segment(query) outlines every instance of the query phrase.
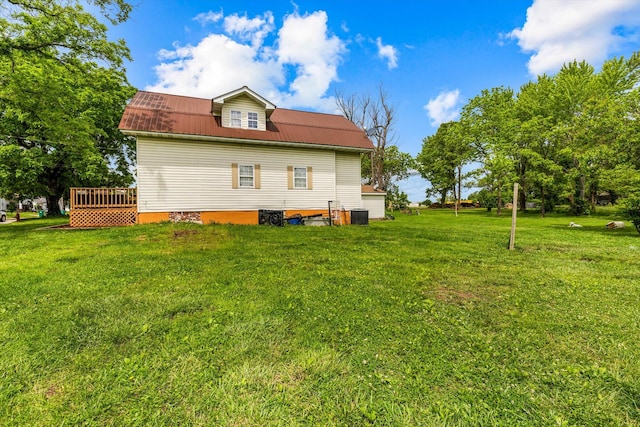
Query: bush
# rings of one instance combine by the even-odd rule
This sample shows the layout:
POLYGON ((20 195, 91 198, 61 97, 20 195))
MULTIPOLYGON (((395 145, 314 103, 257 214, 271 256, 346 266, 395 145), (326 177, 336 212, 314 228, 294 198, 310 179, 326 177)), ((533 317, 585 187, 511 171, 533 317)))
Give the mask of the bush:
POLYGON ((624 212, 630 219, 636 228, 636 229, 640 234, 640 195, 636 195, 636 196, 628 198, 624 203, 625 209, 624 207, 624 212))
POLYGON ((571 205, 570 212, 570 213, 577 216, 588 215, 590 214, 589 204, 588 204, 587 200, 579 198, 574 201, 575 202, 571 205))

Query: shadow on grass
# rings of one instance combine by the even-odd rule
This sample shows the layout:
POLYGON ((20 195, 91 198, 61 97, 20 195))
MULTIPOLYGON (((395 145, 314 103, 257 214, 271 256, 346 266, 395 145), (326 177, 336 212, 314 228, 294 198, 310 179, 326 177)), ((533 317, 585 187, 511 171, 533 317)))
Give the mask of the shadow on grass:
POLYGON ((551 225, 548 227, 555 229, 568 229, 572 232, 579 233, 596 233, 601 235, 627 237, 636 235, 636 236, 640 237, 640 234, 637 233, 635 227, 631 224, 625 224, 625 228, 613 229, 607 229, 605 225, 599 226, 589 225, 585 225, 578 227, 572 227, 561 225, 551 225))
POLYGON ((27 231, 31 231, 39 229, 56 229, 52 227, 60 227, 69 224, 69 217, 57 217, 55 218, 26 218, 8 224, 4 224, 0 229, 0 233, 5 233, 9 234, 16 233, 22 233, 27 231))

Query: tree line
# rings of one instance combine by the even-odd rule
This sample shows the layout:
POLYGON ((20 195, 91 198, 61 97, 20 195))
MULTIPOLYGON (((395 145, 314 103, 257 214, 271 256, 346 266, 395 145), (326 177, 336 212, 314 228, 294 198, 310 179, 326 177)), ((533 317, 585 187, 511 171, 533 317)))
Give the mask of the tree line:
POLYGON ((606 194, 612 203, 623 199, 640 206, 640 182, 640 54, 635 53, 628 58, 621 57, 607 60, 598 72, 586 61, 566 63, 555 76, 542 75, 520 87, 519 92, 505 86, 484 90, 464 104, 459 120, 441 124, 434 135, 424 138, 421 150, 415 158, 401 152, 389 139, 395 124, 394 110, 390 107, 388 94, 380 87, 378 96, 348 97, 337 94, 338 106, 345 116, 362 128, 368 130, 375 147, 374 152, 363 157, 362 166, 363 180, 387 191, 391 201, 407 200, 398 189, 397 181, 417 172, 431 184, 424 196, 436 197, 443 206, 450 199, 459 201, 464 187, 477 187, 481 190, 475 194, 486 206, 496 206, 498 215, 506 201, 511 201, 513 184, 519 183, 519 210, 526 210, 528 202, 536 201, 543 216, 557 205, 568 203, 573 214, 586 214, 596 207, 599 195, 606 194))
POLYGON ((585 214, 596 206, 599 194, 607 193, 613 202, 620 198, 633 199, 640 191, 640 56, 636 52, 628 58, 616 58, 606 61, 598 72, 585 61, 567 63, 555 76, 543 75, 525 84, 516 92, 509 88, 499 87, 483 91, 464 106, 459 120, 442 124, 434 135, 424 139, 422 149, 416 158, 421 175, 432 183, 427 195, 438 195, 443 201, 450 193, 458 200, 464 182, 482 188, 481 193, 487 200, 493 199, 499 209, 515 181, 519 184, 519 209, 525 210, 529 200, 539 202, 542 216, 560 203, 569 203, 574 214, 585 214), (479 164, 477 170, 463 174, 466 165, 479 164))

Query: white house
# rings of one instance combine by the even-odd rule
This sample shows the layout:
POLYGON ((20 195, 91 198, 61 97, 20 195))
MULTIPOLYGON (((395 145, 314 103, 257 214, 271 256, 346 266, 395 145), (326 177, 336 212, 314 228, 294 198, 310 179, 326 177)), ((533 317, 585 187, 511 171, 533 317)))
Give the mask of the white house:
POLYGON ((337 201, 348 223, 348 211, 363 208, 360 180, 360 154, 374 149, 365 132, 342 116, 276 108, 272 103, 245 86, 212 99, 196 98, 141 91, 136 94, 126 108, 119 126, 122 132, 137 138, 137 223, 158 222, 183 218, 208 223, 258 224, 260 210, 281 211, 284 216, 327 213, 328 201, 337 201))

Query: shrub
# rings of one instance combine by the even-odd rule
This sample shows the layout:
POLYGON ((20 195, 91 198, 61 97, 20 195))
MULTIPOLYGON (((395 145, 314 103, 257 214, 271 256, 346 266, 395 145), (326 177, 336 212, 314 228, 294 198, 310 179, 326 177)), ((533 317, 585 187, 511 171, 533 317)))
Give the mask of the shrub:
POLYGON ((590 211, 588 202, 585 199, 577 198, 571 206, 570 211, 571 214, 578 216, 586 215, 590 215, 590 211))
POLYGON ((624 204, 625 208, 624 207, 624 212, 630 219, 636 228, 636 229, 640 234, 640 195, 636 195, 625 200, 624 204))

